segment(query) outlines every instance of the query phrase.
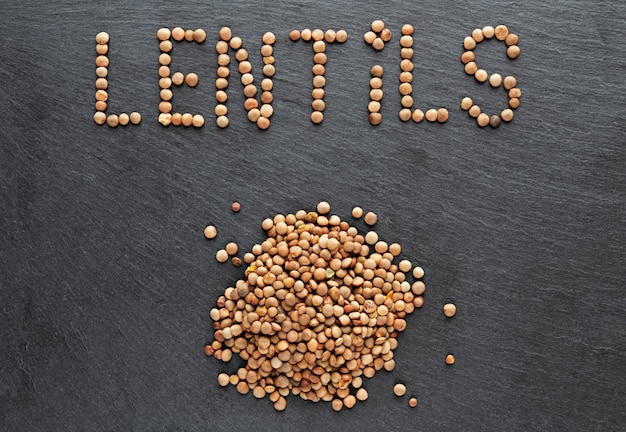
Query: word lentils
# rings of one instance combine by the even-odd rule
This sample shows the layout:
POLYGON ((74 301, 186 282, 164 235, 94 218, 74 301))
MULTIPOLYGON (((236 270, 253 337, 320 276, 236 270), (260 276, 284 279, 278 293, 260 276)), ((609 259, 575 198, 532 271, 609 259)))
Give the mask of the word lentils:
MULTIPOLYGON (((278 411, 285 410, 288 394, 299 395, 303 400, 331 402, 332 410, 350 409, 358 402, 369 398, 362 379, 372 377, 380 370, 392 371, 395 367, 394 351, 398 346, 397 336, 407 325, 405 318, 423 304, 424 283, 420 281, 411 282, 413 270, 409 260, 402 260, 402 267, 395 261, 401 250, 400 244, 393 243, 393 251, 376 235, 370 235, 370 245, 357 229, 330 212, 330 204, 320 201, 316 211, 299 210, 294 214, 279 214, 262 222, 267 238, 243 256, 247 267, 235 285, 227 288, 210 313, 213 323, 214 341, 205 346, 204 353, 228 363, 236 353, 245 364, 232 374, 221 373, 217 379, 220 386, 234 385, 241 394, 252 393, 255 398, 268 397, 278 411)), ((228 245, 215 256, 220 261, 226 261, 230 253, 236 252, 233 245, 228 245)), ((399 386, 395 392, 404 394, 399 386)), ((423 275, 421 268, 416 274, 423 275)))

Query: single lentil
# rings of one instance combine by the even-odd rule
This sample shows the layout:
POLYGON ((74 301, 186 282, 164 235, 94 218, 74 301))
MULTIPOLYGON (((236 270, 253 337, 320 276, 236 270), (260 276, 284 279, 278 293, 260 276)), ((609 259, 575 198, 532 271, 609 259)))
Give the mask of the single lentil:
POLYGON ((215 238, 217 234, 217 230, 215 226, 211 225, 205 227, 204 232, 203 230, 204 235, 207 239, 211 239, 215 238))
POLYGON ((417 407, 418 403, 418 401, 415 397, 411 397, 408 402, 409 406, 412 408, 413 408, 417 407))
POLYGON ((455 359, 454 355, 450 354, 448 354, 445 359, 445 363, 448 365, 451 365, 455 363, 455 359))
POLYGON ((406 393, 406 387, 404 384, 398 383, 394 385, 393 390, 394 394, 399 397, 401 397, 405 395, 406 393))
POLYGON ((443 312, 445 316, 449 318, 453 317, 456 313, 456 311, 457 309, 455 304, 451 303, 446 303, 443 307, 443 312))

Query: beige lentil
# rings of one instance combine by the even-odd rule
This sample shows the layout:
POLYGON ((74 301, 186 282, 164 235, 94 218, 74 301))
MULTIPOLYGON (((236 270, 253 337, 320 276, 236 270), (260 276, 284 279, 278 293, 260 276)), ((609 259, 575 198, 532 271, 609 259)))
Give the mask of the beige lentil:
POLYGON ((399 384, 395 384, 393 388, 393 391, 396 396, 401 397, 405 395, 406 393, 406 387, 404 384, 398 383, 399 384))
POLYGON ((171 35, 171 31, 167 28, 159 28, 157 32, 157 38, 161 41, 163 41, 169 39, 171 35))
POLYGON ((215 226, 211 225, 208 226, 204 228, 204 235, 207 239, 211 239, 215 238, 217 234, 217 230, 215 226))
POLYGON ((478 69, 474 75, 475 79, 480 82, 483 83, 488 80, 488 73, 483 69, 478 69))
POLYGON ((462 99, 461 104, 461 109, 465 111, 467 111, 472 107, 473 103, 472 99, 470 97, 466 97, 462 99))
POLYGON ((411 110, 407 108, 404 108, 399 111, 399 117, 401 121, 406 122, 410 120, 411 120, 412 115, 411 110))
POLYGON ((109 41, 109 37, 108 33, 104 32, 100 32, 96 35, 96 39, 97 44, 103 45, 108 43, 109 41))
POLYGON ((481 110, 479 106, 477 105, 472 105, 468 111, 468 112, 471 117, 476 118, 481 114, 481 110))
POLYGON ((380 37, 376 37, 372 42, 372 46, 375 50, 379 51, 384 49, 385 43, 380 37))
POLYGON ((489 78, 489 83, 492 87, 496 88, 500 86, 502 83, 502 77, 500 74, 494 73, 489 78))
POLYGON ((500 115, 502 120, 502 121, 509 122, 513 119, 514 115, 512 110, 507 108, 508 109, 503 110, 500 115))
POLYGON ((425 118, 430 122, 434 122, 437 121, 437 110, 435 109, 428 109, 425 114, 425 118))
POLYGON ((511 108, 515 109, 519 107, 520 103, 520 99, 518 98, 510 98, 509 100, 509 104, 510 108, 511 108))
POLYGON ((463 45, 466 50, 471 50, 475 49, 476 45, 476 40, 475 40, 470 36, 468 36, 464 38, 463 45))
POLYGON ((414 397, 413 397, 409 399, 408 403, 411 408, 413 408, 417 407, 418 403, 418 400, 414 397))
POLYGON ((130 121, 131 123, 136 125, 140 123, 141 121, 141 117, 140 113, 136 112, 132 112, 129 116, 130 121))
POLYGON ((451 365, 455 363, 455 359, 454 355, 450 354, 448 354, 445 359, 445 363, 448 365, 451 365))
POLYGON ((424 271, 422 267, 420 267, 416 266, 413 270, 413 277, 417 279, 419 279, 423 278, 424 274, 424 271))
POLYGON ((512 59, 513 59, 517 58, 520 54, 521 50, 520 49, 517 45, 512 45, 507 48, 507 56, 512 59))
POLYGON ((119 124, 123 126, 127 125, 128 124, 130 120, 129 115, 125 113, 121 113, 119 116, 119 124))
POLYGON ((346 31, 342 29, 337 31, 335 40, 339 43, 343 43, 347 41, 348 37, 348 35, 346 31))
POLYGON ((453 317, 456 313, 456 311, 457 309, 455 304, 451 303, 446 303, 443 307, 443 312, 445 316, 449 318, 453 317))
POLYGON ((106 114, 105 113, 101 111, 97 111, 94 115, 94 117, 93 118, 95 123, 99 125, 103 125, 106 122, 107 118, 106 114))
POLYGON ((482 40, 483 42, 484 36, 482 30, 483 29, 474 29, 472 32, 472 38, 476 41, 474 42, 480 43, 482 40))
POLYGON ((498 25, 494 30, 494 34, 497 40, 505 41, 509 33, 508 28, 504 25, 498 25))
POLYGON ((515 77, 511 76, 506 76, 504 79, 503 84, 504 88, 509 91, 509 97, 520 97, 522 92, 518 90, 520 89, 515 90, 520 93, 518 94, 511 94, 511 90, 516 87, 517 83, 517 81, 515 77))
POLYGON ((491 26, 484 26, 482 30, 483 34, 486 39, 490 39, 490 38, 494 37, 495 31, 493 27, 491 26))
POLYGON ((171 33, 171 37, 176 41, 181 41, 184 39, 185 31, 180 27, 176 27, 172 29, 171 33))
POLYGON ((377 33, 381 32, 385 27, 385 24, 383 20, 374 20, 371 24, 371 30, 377 33))
POLYGON ((221 128, 225 128, 229 125, 229 121, 227 117, 225 116, 219 116, 218 118, 217 116, 216 122, 217 126, 221 128))
POLYGON ((415 123, 419 123, 423 121, 425 117, 425 115, 423 111, 419 109, 415 109, 412 114, 412 119, 415 123))
POLYGON ((477 123, 480 127, 484 127, 488 125, 490 120, 488 115, 484 113, 480 113, 477 118, 477 123))
POLYGON ((119 123, 119 119, 117 115, 113 114, 112 114, 107 117, 107 122, 108 126, 112 127, 116 127, 119 123))
POLYGON ((372 212, 367 212, 364 217, 364 221, 367 225, 372 226, 376 224, 377 222, 377 217, 376 213, 372 212))

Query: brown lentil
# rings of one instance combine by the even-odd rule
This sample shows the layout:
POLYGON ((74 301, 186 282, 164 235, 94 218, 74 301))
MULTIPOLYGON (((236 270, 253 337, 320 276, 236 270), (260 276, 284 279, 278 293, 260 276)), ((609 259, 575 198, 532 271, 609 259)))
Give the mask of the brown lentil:
POLYGON ((470 62, 474 62, 475 58, 475 54, 474 51, 465 51, 461 56, 461 62, 464 64, 466 64, 470 62))
POLYGON ((519 94, 511 94, 511 89, 515 88, 517 84, 517 81, 515 77, 511 76, 506 76, 503 81, 503 85, 506 90, 509 90, 509 97, 518 97, 522 96, 520 91, 519 94))
POLYGON ((515 109, 519 107, 520 103, 520 99, 518 98, 510 98, 509 100, 509 104, 510 108, 511 108, 515 109))
POLYGON ((496 115, 491 115, 490 118, 489 124, 492 128, 496 128, 500 126, 501 122, 501 120, 500 116, 496 115))
POLYGON ((295 41, 299 40, 300 38, 300 31, 296 29, 293 29, 289 34, 289 36, 290 40, 295 41))

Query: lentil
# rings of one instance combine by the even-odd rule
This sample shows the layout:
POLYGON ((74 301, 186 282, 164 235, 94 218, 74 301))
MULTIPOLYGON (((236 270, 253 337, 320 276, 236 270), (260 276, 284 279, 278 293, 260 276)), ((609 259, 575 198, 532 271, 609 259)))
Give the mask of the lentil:
POLYGON ((107 124, 111 127, 116 127, 119 123, 119 119, 117 115, 113 114, 112 114, 107 117, 107 124))
POLYGON ((130 120, 131 123, 136 125, 140 123, 141 121, 141 117, 140 113, 136 112, 132 112, 129 116, 130 120))
POLYGON ((423 111, 419 109, 415 109, 412 114, 412 120, 416 123, 418 123, 424 120, 425 116, 424 112, 423 111))
POLYGON ((488 125, 490 121, 489 117, 488 115, 484 113, 480 113, 477 118, 477 123, 480 127, 484 127, 488 125))
POLYGON ((502 121, 509 122, 512 120, 514 115, 512 110, 507 108, 508 109, 503 110, 500 115, 501 117, 502 121))
POLYGON ((472 98, 466 97, 462 99, 461 103, 461 107, 464 111, 468 111, 471 107, 473 104, 472 98))
POLYGON ((497 40, 505 41, 509 33, 508 28, 504 25, 498 25, 494 30, 494 34, 497 40))
POLYGON ((455 363, 455 359, 454 355, 450 354, 448 354, 445 359, 445 363, 448 365, 451 365, 455 363))
POLYGON ((377 215, 373 212, 367 212, 364 217, 364 221, 367 225, 372 226, 376 224, 377 220, 377 215))
POLYGON ((515 109, 519 107, 520 103, 520 99, 518 98, 510 98, 509 100, 509 104, 510 108, 511 108, 515 109))
POLYGON ((348 37, 348 35, 346 31, 344 30, 339 30, 336 32, 336 36, 335 40, 339 43, 343 43, 347 41, 348 37))
POLYGON ((437 122, 442 123, 446 122, 448 120, 449 116, 447 109, 443 108, 439 108, 437 111, 437 116, 436 118, 437 122))
POLYGON ((221 263, 223 263, 227 261, 229 257, 227 250, 221 249, 216 252, 216 260, 221 263))
POLYGON ((417 279, 419 279, 423 278, 424 274, 424 272, 423 268, 419 267, 416 266, 413 270, 413 277, 417 279))
POLYGON ((476 71, 474 75, 476 80, 482 83, 488 80, 488 74, 484 69, 480 69, 476 71))
POLYGON ((94 122, 99 125, 103 125, 106 121, 107 117, 105 113, 101 111, 97 111, 94 115, 94 122))
POLYGON ((443 312, 445 316, 449 318, 453 317, 456 313, 456 305, 452 303, 446 303, 443 307, 443 312))
POLYGON ((496 74, 492 74, 489 78, 489 83, 492 87, 496 88, 500 86, 502 83, 502 77, 500 74, 494 73, 496 74))
POLYGON ((408 403, 411 408, 413 408, 417 407, 418 403, 418 400, 414 397, 413 397, 409 399, 408 403))
POLYGON ((490 118, 489 124, 492 128, 496 128, 500 126, 501 122, 501 120, 500 116, 496 115, 491 115, 490 118))
POLYGON ((503 81, 503 85, 506 90, 509 90, 509 97, 520 97, 522 92, 518 89, 516 90, 517 94, 513 94, 512 95, 511 90, 516 87, 517 83, 517 81, 515 77, 511 76, 506 76, 503 81))
POLYGON ((127 125, 129 123, 130 119, 129 120, 129 115, 125 113, 121 113, 119 116, 119 124, 123 126, 127 125))
POLYGON ((393 391, 396 396, 401 397, 405 395, 406 393, 406 386, 403 384, 399 383, 394 385, 393 391))
POLYGON ((437 119, 437 110, 435 109, 428 109, 425 114, 425 118, 430 122, 435 122, 437 119))
POLYGON ((208 225, 210 226, 205 227, 204 232, 204 236, 208 239, 212 239, 216 237, 217 233, 216 227, 212 225, 208 225))
POLYGON ((240 203, 236 201, 231 204, 231 210, 236 213, 240 211, 241 207, 240 203))
POLYGON ((517 45, 512 45, 507 48, 507 56, 512 59, 513 59, 517 58, 520 54, 521 50, 520 49, 517 45))
POLYGON ((193 87, 197 86, 199 80, 197 74, 193 73, 190 73, 186 75, 185 80, 186 84, 190 87, 193 87))

